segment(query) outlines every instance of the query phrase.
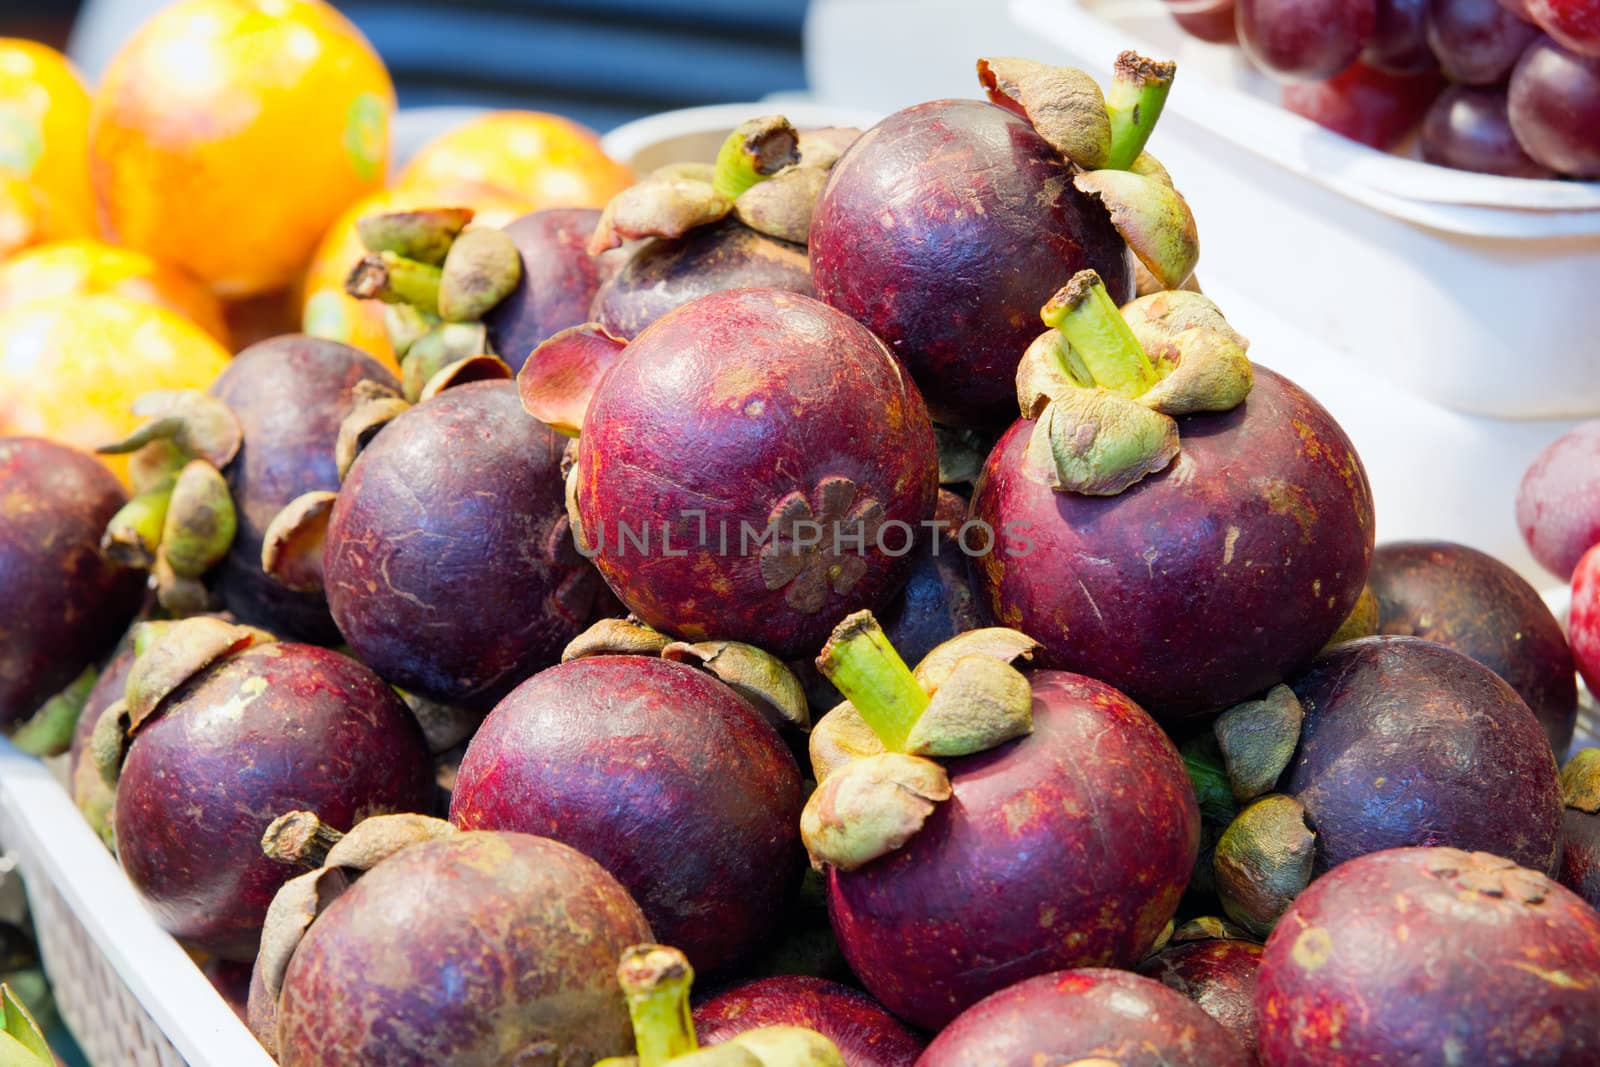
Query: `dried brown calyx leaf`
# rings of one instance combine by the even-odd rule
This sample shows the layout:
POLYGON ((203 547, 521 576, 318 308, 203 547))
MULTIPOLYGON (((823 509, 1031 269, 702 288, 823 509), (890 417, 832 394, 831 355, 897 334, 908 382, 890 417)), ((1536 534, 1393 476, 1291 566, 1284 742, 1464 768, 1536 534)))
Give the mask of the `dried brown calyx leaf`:
POLYGON ((886 752, 883 742, 851 703, 846 701, 837 705, 815 722, 809 738, 809 752, 814 778, 821 783, 850 761, 886 752))
POLYGON ((780 659, 755 646, 738 642, 715 640, 695 643, 675 642, 665 645, 660 651, 661 657, 678 662, 698 664, 708 669, 749 703, 775 728, 797 727, 803 729, 810 724, 809 709, 802 684, 780 659))
POLYGON ((1026 118, 1043 139, 1067 160, 1088 171, 1106 166, 1111 152, 1112 130, 1104 95, 1095 79, 1083 71, 1015 57, 979 58, 977 67, 979 80, 993 102, 1026 118))
POLYGON ((930 650, 913 670, 913 676, 920 686, 931 694, 936 694, 954 672, 958 663, 969 657, 982 656, 1004 664, 1030 661, 1043 646, 1021 631, 1003 627, 984 627, 960 633, 930 650))
POLYGON ((751 186, 734 201, 733 214, 743 224, 767 236, 801 245, 807 244, 815 208, 827 178, 827 171, 819 167, 802 165, 790 167, 768 179, 751 186))
POLYGON ((514 374, 510 367, 498 356, 491 353, 485 353, 465 357, 440 368, 429 377, 418 394, 418 404, 427 401, 446 389, 475 382, 513 380, 514 374))
POLYGON ((263 572, 288 589, 303 592, 315 592, 323 589, 323 555, 328 525, 338 494, 320 490, 303 494, 293 500, 271 520, 263 536, 261 564, 263 572))
POLYGON ((1197 412, 1231 410, 1246 398, 1253 384, 1253 369, 1248 356, 1249 341, 1231 327, 1213 302, 1201 294, 1179 290, 1138 298, 1122 308, 1123 316, 1133 334, 1163 375, 1139 400, 1159 412, 1174 416, 1197 412))
POLYGON ((734 200, 717 192, 711 183, 693 178, 676 177, 652 178, 618 193, 606 206, 588 245, 589 254, 594 255, 622 245, 623 241, 651 237, 678 238, 695 228, 725 218, 732 210, 734 200))
POLYGON ((126 697, 129 734, 135 733, 159 708, 162 701, 199 672, 229 656, 253 645, 273 642, 275 637, 254 627, 234 625, 214 617, 198 616, 180 621, 166 628, 133 663, 127 680, 126 697))
POLYGON ((411 845, 450 836, 458 832, 456 827, 447 821, 419 814, 403 813, 367 817, 345 834, 327 851, 324 866, 343 868, 352 871, 366 871, 394 854, 411 845))
POLYGON ((341 421, 335 445, 335 460, 341 481, 346 477, 358 454, 377 434, 381 429, 411 406, 400 394, 382 383, 365 379, 357 383, 352 392, 352 405, 349 414, 341 421))
POLYGON ((1571 757, 1561 772, 1560 779, 1565 806, 1591 814, 1600 813, 1600 749, 1582 749, 1571 757))
POLYGON ((1168 181, 1124 170, 1104 169, 1076 175, 1073 180, 1078 190, 1098 200, 1106 208, 1113 224, 1135 255, 1166 290, 1179 289, 1194 272, 1200 253, 1197 226, 1187 202, 1168 181))
POLYGON ((1026 453, 1029 470, 1045 484, 1058 491, 1101 496, 1117 495, 1148 475, 1163 470, 1176 458, 1179 448, 1177 425, 1171 418, 1130 399, 1102 389, 1079 389, 1054 397, 1041 412, 1029 438, 1026 453))
POLYGON ((265 917, 256 967, 269 997, 274 1003, 281 994, 283 979, 295 950, 314 921, 348 888, 350 881, 345 872, 336 868, 319 868, 290 879, 275 894, 265 917))
POLYGON ((1227 772, 1234 798, 1242 803, 1271 791, 1289 764, 1298 745, 1304 720, 1304 711, 1297 697, 1288 686, 1279 684, 1258 700, 1246 701, 1223 712, 1213 723, 1213 729, 1227 772))
POLYGON ((863 132, 857 127, 825 127, 802 130, 798 134, 799 166, 830 170, 843 153, 863 132))
POLYGON ((903 846, 919 831, 937 804, 951 797, 950 781, 942 766, 933 761, 901 753, 887 752, 850 761, 830 773, 808 800, 801 817, 801 835, 815 868, 830 865, 843 870, 854 870, 903 846))
POLYGON ((514 291, 522 278, 522 258, 512 238, 500 229, 485 228, 466 231, 454 240, 443 263, 438 293, 438 312, 445 321, 464 322, 480 319, 514 291))
POLYGON ((937 690, 931 693, 929 704, 910 731, 905 746, 906 753, 923 756, 953 758, 982 752, 1032 732, 1032 689, 1025 675, 1006 662, 980 654, 961 658, 937 690))
MULTIPOLYGON (((488 346, 487 329, 481 322, 456 323, 446 321, 416 341, 401 363, 402 392, 408 401, 419 402, 425 389, 439 372, 462 361, 492 354, 488 346)), ((511 376, 508 367, 503 376, 511 376)))
POLYGON ((231 409, 221 401, 197 390, 161 390, 143 394, 132 404, 132 413, 146 420, 127 438, 95 449, 99 454, 121 454, 134 453, 151 445, 171 444, 186 458, 202 459, 219 469, 226 467, 236 456, 242 444, 242 430, 231 409))
POLYGON ((1305 822, 1305 808, 1291 796, 1273 793, 1256 801, 1242 811, 1218 841, 1214 857, 1215 888, 1229 918, 1259 939, 1266 937, 1286 909, 1311 880, 1317 838, 1305 822))
POLYGON ((657 658, 668 645, 673 643, 672 639, 630 615, 627 619, 603 619, 596 622, 567 645, 562 654, 562 662, 598 655, 639 655, 657 658))

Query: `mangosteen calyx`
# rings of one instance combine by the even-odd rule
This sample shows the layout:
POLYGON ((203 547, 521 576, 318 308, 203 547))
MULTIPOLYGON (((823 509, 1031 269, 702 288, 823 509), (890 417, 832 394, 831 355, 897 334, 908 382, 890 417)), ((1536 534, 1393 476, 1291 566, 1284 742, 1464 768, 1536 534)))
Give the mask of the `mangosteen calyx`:
POLYGON ((1028 470, 1054 489, 1090 495, 1117 495, 1150 474, 1166 468, 1179 454, 1177 415, 1228 410, 1243 402, 1254 382, 1245 340, 1230 328, 1210 300, 1198 294, 1175 290, 1136 299, 1119 312, 1095 271, 1081 271, 1042 308, 1041 319, 1049 329, 1031 344, 1018 369, 1018 399, 1022 417, 1037 420, 1027 446, 1028 470))
POLYGON ((1600 814, 1600 749, 1583 749, 1572 756, 1561 772, 1560 781, 1565 806, 1589 814, 1600 814))
POLYGON ((1198 941, 1213 940, 1253 940, 1245 929, 1217 916, 1201 916, 1186 922, 1174 930, 1170 942, 1176 944, 1198 941))
POLYGON ((598 323, 590 322, 559 331, 536 347, 528 357, 517 376, 520 398, 527 413, 567 437, 577 437, 590 399, 606 373, 621 357, 627 342, 615 336, 598 323))
POLYGON ((1021 57, 980 58, 976 64, 980 82, 993 102, 1026 118, 1040 136, 1068 161, 1085 170, 1097 170, 1108 165, 1112 155, 1112 124, 1107 101, 1094 77, 1077 68, 1057 67, 1021 57))
POLYGON ((9 985, 0 984, 0 1061, 11 1067, 52 1067, 57 1061, 49 1047, 38 1024, 15 994, 9 985))
POLYGON ((1298 894, 1311 882, 1317 835, 1305 823, 1305 809, 1298 800, 1285 794, 1271 794, 1248 805, 1225 831, 1217 844, 1214 859, 1215 888, 1228 916, 1253 935, 1264 939, 1298 894))
POLYGON ((1296 695, 1288 686, 1279 684, 1258 700, 1247 701, 1225 711, 1213 722, 1213 732, 1220 750, 1234 798, 1242 804, 1271 791, 1290 762, 1299 743, 1305 713, 1296 695))
POLYGON ((1170 61, 1154 61, 1131 51, 1123 51, 1114 62, 1112 83, 1105 99, 1110 128, 1110 150, 1105 166, 1110 169, 1123 170, 1131 168, 1142 153, 1163 109, 1176 73, 1176 64, 1170 61))
POLYGON ((275 642, 275 636, 257 628, 231 624, 213 616, 198 616, 173 623, 155 632, 154 638, 142 647, 136 636, 136 657, 129 672, 125 694, 129 736, 136 733, 144 724, 159 713, 165 700, 201 672, 235 654, 255 645, 275 642))
POLYGON ((319 490, 303 494, 291 501, 271 521, 264 532, 260 563, 264 573, 288 589, 303 592, 316 592, 323 588, 322 558, 327 529, 337 494, 329 491, 319 490))
POLYGON ((345 478, 357 455, 386 424, 411 407, 398 393, 382 383, 364 378, 353 387, 351 412, 341 421, 335 445, 336 468, 341 481, 345 478))
POLYGON ((438 295, 439 315, 447 322, 467 322, 479 319, 512 293, 522 278, 522 260, 516 245, 503 230, 489 228, 462 232, 450 246, 442 267, 438 295))
POLYGON ((467 208, 429 208, 364 216, 356 222, 358 237, 369 252, 380 254, 385 252, 433 266, 442 266, 453 243, 472 220, 474 212, 467 208))
POLYGON ((815 790, 801 813, 801 834, 815 869, 832 866, 845 871, 855 870, 904 846, 921 828, 937 804, 951 798, 951 785, 945 769, 935 761, 896 752, 884 752, 854 759, 827 776, 815 790))
POLYGON ((27 719, 20 724, 10 736, 11 743, 22 752, 41 757, 57 755, 68 750, 79 719, 99 674, 98 668, 91 663, 82 673, 59 692, 48 699, 27 719))

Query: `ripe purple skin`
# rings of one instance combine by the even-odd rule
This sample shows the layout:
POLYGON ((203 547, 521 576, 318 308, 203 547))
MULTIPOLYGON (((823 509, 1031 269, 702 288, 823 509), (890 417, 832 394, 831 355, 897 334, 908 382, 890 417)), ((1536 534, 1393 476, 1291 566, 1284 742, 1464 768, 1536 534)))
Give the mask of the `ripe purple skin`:
POLYGON ((783 1025, 813 1029, 836 1043, 848 1067, 912 1067, 927 1042, 865 993, 837 983, 811 976, 787 975, 750 982, 724 991, 700 1003, 693 1011, 693 1022, 701 1045, 717 1045, 751 1029, 783 1025))
POLYGON ((1148 958, 1136 968, 1139 974, 1156 980, 1189 998, 1227 1030, 1247 1053, 1249 1062, 1254 1063, 1257 1055, 1256 1020, 1253 996, 1263 946, 1243 939, 1216 939, 1173 944, 1148 958))
POLYGON ((304 335, 285 335, 252 345, 239 353, 212 385, 209 393, 229 405, 244 432, 242 450, 225 471, 238 514, 238 532, 219 574, 219 589, 227 606, 240 620, 287 637, 331 645, 340 638, 321 593, 292 591, 264 574, 260 562, 264 534, 272 519, 294 498, 311 491, 337 491, 341 486, 334 452, 340 424, 352 408, 351 392, 358 382, 369 379, 398 391, 401 386, 390 371, 363 352, 338 342, 304 335))
POLYGON ((518 247, 522 263, 522 277, 514 291, 483 317, 491 347, 516 373, 536 346, 559 331, 588 321, 590 304, 613 262, 611 256, 590 257, 585 246, 600 217, 600 210, 583 208, 555 208, 524 215, 502 228, 518 247))
POLYGON ((709 974, 744 957, 772 931, 804 868, 797 827, 803 798, 800 772, 778 733, 748 703, 712 675, 683 664, 637 656, 603 656, 572 661, 537 674, 507 696, 478 729, 459 768, 451 804, 451 821, 464 830, 517 830, 559 840, 594 858, 634 894, 658 938, 683 950, 696 969, 709 974))
POLYGON ((829 870, 829 906, 835 932, 850 967, 872 994, 896 1015, 934 1031, 985 996, 1036 974, 1074 966, 1132 966, 1143 957, 1177 907, 1198 853, 1199 817, 1194 794, 1176 749, 1152 719, 1122 693, 1084 676, 1042 670, 1032 674, 1034 731, 1029 736, 981 754, 945 761, 955 795, 936 810, 906 846, 853 872, 829 870))
POLYGON ((918 390, 882 344, 859 324, 809 297, 769 290, 738 290, 706 296, 667 315, 633 342, 591 399, 580 440, 576 503, 588 551, 617 596, 649 625, 691 640, 742 640, 789 659, 814 655, 835 624, 851 611, 878 606, 898 589, 911 563, 906 554, 891 555, 933 511, 937 489, 937 459, 931 425, 918 390), (816 533, 814 546, 777 554, 770 534, 793 529, 803 540, 816 533), (892 524, 878 538, 875 523, 892 524))
POLYGON ((1486 86, 1503 83, 1524 51, 1540 35, 1539 30, 1514 16, 1496 0, 1429 0, 1427 32, 1428 42, 1446 76, 1455 83, 1486 86))
POLYGON ((1379 602, 1379 633, 1413 636, 1445 645, 1489 667, 1516 690, 1542 725, 1558 760, 1564 757, 1572 738, 1577 712, 1576 668, 1559 623, 1535 589, 1507 565, 1473 548, 1447 542, 1396 542, 1376 548, 1368 582, 1379 602))
POLYGON ((1516 517, 1521 533, 1536 561, 1564 582, 1569 581, 1579 559, 1590 546, 1600 542, 1600 420, 1587 421, 1557 439, 1539 453, 1522 477, 1516 501, 1516 517))
POLYGON ((1560 878, 1562 884, 1577 894, 1593 907, 1600 909, 1600 814, 1593 814, 1569 807, 1564 812, 1563 853, 1560 878))
POLYGON ((1453 1062, 1468 1064, 1536 1064, 1552 1067, 1592 1065, 1600 1053, 1600 1014, 1595 1008, 1600 981, 1600 916, 1573 894, 1534 871, 1509 867, 1498 857, 1449 849, 1403 848, 1362 857, 1314 883, 1298 897, 1276 926, 1265 947, 1256 992, 1262 1062, 1273 1067, 1396 1067, 1453 1062))
POLYGON ((1356 61, 1373 37, 1378 25, 1378 0, 1239 0, 1236 7, 1236 24, 1239 40, 1249 58, 1261 69, 1278 78, 1290 81, 1322 81, 1338 75, 1356 61))
POLYGON ((977 581, 995 618, 1043 642, 1051 665, 1097 677, 1125 692, 1165 722, 1225 708, 1262 692, 1311 659, 1348 615, 1365 580, 1373 547, 1373 503, 1365 471, 1345 434, 1316 401, 1288 380, 1258 365, 1253 390, 1231 413, 1182 417, 1180 455, 1171 466, 1112 498, 1056 492, 1029 473, 1023 457, 1033 422, 1019 420, 992 451, 974 495, 972 515, 998 531, 997 549, 976 562, 977 581))
POLYGON ((253 970, 253 962, 214 959, 207 962, 202 969, 205 976, 226 1004, 242 1022, 247 1022, 247 1005, 253 970))
POLYGON ((1426 28, 1428 0, 1377 0, 1375 25, 1372 36, 1360 57, 1367 65, 1389 74, 1402 76, 1428 73, 1436 68, 1437 63, 1426 41, 1426 28))
POLYGON ((0 437, 0 600, 6 605, 0 623, 0 731, 26 719, 114 644, 138 608, 144 584, 142 573, 112 566, 99 555, 99 543, 105 526, 126 500, 122 487, 104 466, 84 453, 40 438, 0 437))
POLYGON ((1317 836, 1316 870, 1320 873, 1371 852, 1412 845, 1439 845, 1488 851, 1537 870, 1553 871, 1559 858, 1562 806, 1555 760, 1543 730, 1512 687, 1486 667, 1452 649, 1413 637, 1379 636, 1337 645, 1290 682, 1306 713, 1300 745, 1283 790, 1299 799, 1317 836))
POLYGON ((555 662, 589 616, 599 582, 592 569, 577 555, 568 532, 559 466, 566 440, 524 412, 514 382, 483 382, 454 387, 404 413, 385 427, 358 456, 333 508, 324 555, 324 580, 333 617, 357 655, 391 683, 449 705, 486 710, 530 674, 555 662))
POLYGON ((1512 73, 1509 94, 1510 121, 1520 143, 1533 158, 1559 172, 1582 180, 1600 179, 1600 91, 1600 57, 1583 56, 1564 48, 1549 37, 1541 37, 1525 50, 1512 73))
POLYGON ((1423 158, 1432 163, 1470 171, 1514 177, 1551 178, 1554 173, 1528 156, 1516 139, 1511 129, 1506 91, 1501 88, 1484 89, 1465 86, 1450 86, 1432 105, 1422 127, 1421 146, 1423 158))
POLYGON ((1251 1061, 1229 1032, 1186 998, 1156 981, 1116 969, 1084 968, 1041 975, 994 994, 964 1013, 937 1037, 917 1063, 917 1067, 1037 1067, 1042 1064, 1071 1065, 1080 1061, 1117 1063, 1120 1067, 1246 1067, 1251 1061))
POLYGON ((266 644, 250 648, 195 676, 135 732, 118 784, 114 816, 119 860, 164 927, 186 944, 225 959, 248 960, 254 957, 267 908, 278 888, 298 871, 267 857, 260 838, 277 814, 306 809, 343 831, 371 814, 426 811, 433 783, 429 756, 414 717, 385 684, 362 664, 326 649, 300 644, 266 644))
POLYGON ((597 289, 588 315, 616 337, 633 338, 666 313, 707 294, 741 288, 775 289, 815 296, 805 247, 760 234, 732 219, 695 229, 680 239, 650 239, 597 289))
POLYGON ((1096 269, 1119 305, 1134 296, 1133 258, 1102 207, 1072 187, 1070 167, 1021 117, 1004 108, 974 100, 940 100, 898 111, 861 135, 835 164, 817 205, 810 234, 810 262, 818 297, 864 324, 889 345, 917 382, 936 418, 949 424, 1002 424, 1016 412, 1015 373, 1023 353, 1040 330, 1039 309, 1062 283, 1081 269, 1096 269))
POLYGON ((284 1067, 379 1064, 389 1067, 431 1067, 438 1064, 590 1064, 605 1056, 630 1054, 634 1047, 628 1013, 615 977, 618 958, 627 947, 655 940, 637 906, 619 884, 591 859, 554 841, 516 833, 470 833, 410 846, 371 869, 316 919, 289 962, 279 1006, 279 1063, 284 1067))

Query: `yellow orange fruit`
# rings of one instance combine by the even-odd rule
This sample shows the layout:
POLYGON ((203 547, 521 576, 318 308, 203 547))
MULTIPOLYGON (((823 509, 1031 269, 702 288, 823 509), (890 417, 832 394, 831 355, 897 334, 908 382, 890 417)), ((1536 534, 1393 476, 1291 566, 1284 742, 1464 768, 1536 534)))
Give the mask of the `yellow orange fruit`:
MULTIPOLYGON (((153 304, 113 293, 53 298, 32 303, 0 315, 0 435, 22 434, 43 436, 87 450, 126 436, 141 422, 130 410, 137 396, 158 389, 207 389, 231 357, 209 334, 182 316, 153 304)), ((124 457, 104 457, 110 468, 126 481, 128 464, 124 457)))
POLYGON ((291 285, 330 223, 352 202, 384 182, 394 91, 387 72, 371 46, 346 19, 320 0, 181 0, 154 15, 113 58, 94 96, 90 136, 90 170, 103 219, 118 241, 185 269, 226 297, 243 297, 291 285))
POLYGON ((52 297, 113 293, 156 304, 192 320, 225 347, 229 346, 229 333, 220 302, 205 286, 173 267, 161 263, 143 253, 90 239, 75 239, 41 244, 0 263, 0 313, 52 297))
POLYGON ((67 210, 45 190, 22 178, 0 173, 0 261, 21 251, 45 242, 92 235, 92 228, 75 213, 67 210))
MULTIPOLYGON (((33 41, 0 37, 0 176, 23 181, 59 216, 46 238, 93 231, 95 217, 87 166, 90 96, 75 71, 58 51, 33 41)), ((6 250, 0 241, 0 254, 6 250)))

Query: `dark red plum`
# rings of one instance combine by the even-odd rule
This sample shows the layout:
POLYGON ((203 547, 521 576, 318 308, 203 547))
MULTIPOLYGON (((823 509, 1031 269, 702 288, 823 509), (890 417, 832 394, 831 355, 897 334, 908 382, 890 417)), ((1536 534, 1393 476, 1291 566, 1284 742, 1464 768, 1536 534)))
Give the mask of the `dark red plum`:
POLYGON ((109 564, 100 554, 101 533, 127 498, 115 477, 92 456, 40 438, 0 437, 0 597, 6 605, 0 623, 0 731, 25 720, 112 647, 139 607, 144 575, 109 564))
POLYGON ((1449 848, 1403 848, 1367 855, 1336 870, 1301 893, 1268 939, 1259 972, 1256 996, 1262 1063, 1271 1067, 1355 1067, 1359 1065, 1528 1064, 1567 1067, 1594 1064, 1600 1056, 1600 916, 1574 895, 1541 874, 1492 855, 1449 848))
POLYGON ((1379 603, 1379 633, 1417 637, 1450 647, 1489 667, 1515 689, 1541 724, 1558 759, 1565 757, 1577 716, 1577 693, 1573 659, 1560 625, 1536 590, 1510 567, 1476 549, 1448 542, 1398 542, 1377 546, 1368 582, 1379 603))
POLYGON ((464 830, 517 830, 559 840, 594 858, 631 891, 658 937, 682 948, 698 971, 713 972, 748 956, 772 931, 799 882, 803 861, 798 829, 802 798, 800 771, 777 732, 726 684, 692 666, 639 656, 600 656, 574 660, 535 675, 504 698, 477 731, 460 766, 451 801, 451 821, 464 830))
POLYGON ((951 423, 1001 424, 1015 408, 1015 369, 1037 330, 1037 311, 1066 277, 1087 267, 1098 271, 1118 304, 1134 296, 1133 259, 1105 209, 1072 185, 1072 167, 1019 114, 993 104, 970 100, 939 100, 899 111, 864 133, 835 164, 816 210, 808 246, 817 295, 879 335, 911 371, 936 418, 951 423))
POLYGON ((289 502, 307 492, 339 490, 340 480, 335 451, 341 422, 352 411, 354 387, 364 379, 398 392, 401 384, 389 370, 363 352, 338 342, 304 335, 291 335, 260 342, 240 352, 211 386, 210 394, 225 403, 239 421, 243 442, 238 455, 224 470, 238 516, 236 536, 217 577, 224 604, 242 621, 294 638, 330 645, 340 638, 321 593, 291 590, 262 572, 262 542, 268 525, 289 502))
POLYGON ((1543 729, 1514 690, 1491 670, 1457 651, 1414 637, 1378 636, 1335 646, 1289 682, 1305 712, 1299 749, 1285 778, 1285 790, 1301 802, 1316 836, 1315 870, 1322 873, 1371 852, 1411 845, 1437 845, 1489 851, 1538 870, 1553 871, 1559 856, 1562 810, 1555 760, 1543 729))
POLYGON ((1245 53, 1261 69, 1278 78, 1294 81, 1321 81, 1334 77, 1349 68, 1373 39, 1378 23, 1379 0, 1239 0, 1236 9, 1237 32, 1245 53))
POLYGON ((1249 1062, 1255 1062, 1257 1049, 1254 995, 1256 976, 1263 950, 1261 945, 1242 939, 1226 938, 1184 942, 1170 945, 1145 960, 1137 969, 1140 974, 1156 980, 1189 998, 1227 1030, 1247 1053, 1249 1062))
POLYGON ((1085 1065, 1115 1064, 1119 1067, 1247 1067, 1251 1059, 1226 1030, 1192 1002, 1156 981, 1119 970, 1084 968, 1041 975, 990 996, 961 1015, 933 1041, 916 1067, 1038 1067, 1042 1064, 1085 1065))
POLYGON ((601 215, 597 209, 557 208, 538 211, 518 218, 501 229, 513 240, 521 257, 522 267, 519 284, 483 317, 491 347, 516 372, 532 350, 556 332, 587 322, 594 295, 614 267, 613 257, 589 255, 585 247, 601 215))
POLYGON ((1554 178, 1554 172, 1530 158, 1516 139, 1510 125, 1507 95, 1504 89, 1451 86, 1435 101, 1424 120, 1421 136, 1421 152, 1428 162, 1464 170, 1514 177, 1537 178, 1554 178))
POLYGON ((648 925, 624 889, 595 862, 559 843, 521 833, 460 833, 405 848, 365 873, 315 920, 289 960, 278 1010, 278 1061, 285 1067, 326 1067, 330 1064, 382 1064, 386 1067, 429 1067, 440 1064, 588 1065, 605 1056, 630 1054, 634 1046, 627 1007, 616 982, 617 961, 627 947, 653 940, 648 925))
POLYGON ((704 1045, 715 1045, 750 1030, 768 1026, 796 1026, 814 1030, 833 1041, 843 1055, 846 1067, 912 1067, 927 1042, 862 991, 816 977, 793 975, 762 979, 731 988, 701 1002, 693 1011, 693 1021, 698 1037, 704 1045))
POLYGON ((937 807, 907 845, 854 871, 829 870, 830 912, 844 956, 868 990, 895 1014, 933 1031, 990 993, 1040 973, 1073 966, 1132 966, 1142 958, 1176 908, 1198 853, 1199 813, 1181 758, 1155 722, 1127 697, 1101 682, 1065 672, 1031 673, 1033 733, 992 750, 946 762, 953 798, 937 807))
POLYGON ((559 468, 566 439, 524 413, 512 382, 479 382, 451 388, 405 412, 382 429, 356 459, 334 505, 328 527, 323 576, 333 617, 357 656, 393 684, 443 703, 485 711, 534 671, 553 663, 589 617, 599 579, 576 553, 568 533, 559 468))
POLYGON ((882 602, 899 588, 911 561, 902 549, 935 507, 938 462, 931 425, 919 392, 880 341, 859 324, 809 297, 771 290, 736 290, 703 297, 667 315, 630 344, 622 360, 605 375, 588 408, 579 444, 573 500, 582 544, 623 604, 654 628, 691 640, 714 638, 748 642, 787 659, 815 653, 835 623, 852 611, 882 602))
POLYGON ((133 736, 117 787, 114 820, 119 857, 126 872, 167 930, 187 944, 224 959, 250 960, 255 953, 268 903, 295 870, 264 855, 260 839, 278 813, 299 809, 314 811, 330 825, 345 829, 370 814, 427 810, 433 784, 430 760, 416 721, 398 697, 369 669, 342 655, 315 646, 270 643, 252 646, 204 670, 163 702, 133 736))
POLYGON ((976 562, 977 579, 994 617, 1044 643, 1051 665, 1101 678, 1167 722, 1222 709, 1264 691, 1312 658, 1351 612, 1366 578, 1374 538, 1372 496, 1364 469, 1347 437, 1324 409, 1298 386, 1259 365, 1246 401, 1227 413, 1181 416, 1182 447, 1174 463, 1111 498, 1057 491, 1030 472, 1023 458, 1034 423, 1022 419, 997 443, 975 492, 972 515, 1001 534, 996 550, 976 562))

